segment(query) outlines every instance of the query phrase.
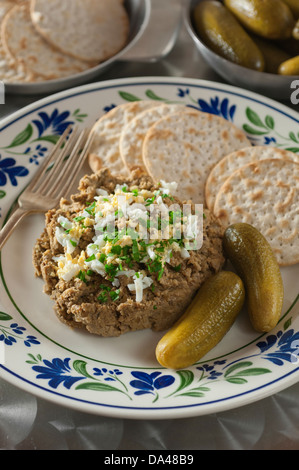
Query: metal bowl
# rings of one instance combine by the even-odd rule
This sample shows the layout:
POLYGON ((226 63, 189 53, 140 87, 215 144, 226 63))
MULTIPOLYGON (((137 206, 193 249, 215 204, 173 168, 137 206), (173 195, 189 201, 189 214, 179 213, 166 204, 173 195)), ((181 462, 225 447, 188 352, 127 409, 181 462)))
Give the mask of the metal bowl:
POLYGON ((130 19, 130 28, 128 42, 126 47, 109 59, 83 72, 60 79, 50 80, 34 83, 9 83, 5 84, 5 92, 9 94, 21 94, 25 95, 40 94, 47 94, 86 83, 99 77, 117 61, 143 61, 147 62, 156 61, 160 59, 170 52, 176 40, 181 22, 181 0, 156 0, 125 0, 124 4, 130 19))
POLYGON ((299 76, 284 76, 263 72, 255 71, 233 63, 215 53, 206 46, 200 39, 197 34, 192 21, 192 12, 194 8, 201 0, 187 0, 185 5, 184 14, 184 20, 188 31, 197 48, 205 60, 219 75, 232 84, 261 94, 268 97, 280 100, 289 100, 293 90, 296 80, 298 85, 299 76))

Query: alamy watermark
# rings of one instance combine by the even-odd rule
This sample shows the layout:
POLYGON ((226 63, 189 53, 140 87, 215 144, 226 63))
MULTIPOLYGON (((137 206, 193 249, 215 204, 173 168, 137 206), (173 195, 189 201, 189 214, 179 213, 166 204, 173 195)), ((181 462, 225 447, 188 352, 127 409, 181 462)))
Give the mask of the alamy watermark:
POLYGON ((0 82, 0 104, 5 104, 5 87, 3 82, 1 80, 0 82))
POLYGON ((95 226, 95 230, 111 237, 121 239, 126 236, 129 235, 132 240, 171 241, 176 241, 183 240, 187 250, 197 250, 202 247, 203 239, 203 220, 205 216, 202 203, 193 205, 187 204, 180 205, 175 203, 168 206, 161 204, 152 204, 146 207, 142 204, 137 203, 127 206, 125 196, 117 196, 117 210, 105 217, 99 219, 95 226))
POLYGON ((295 89, 294 90, 291 94, 290 99, 292 104, 297 105, 299 104, 299 80, 293 80, 291 83, 291 89, 295 89))

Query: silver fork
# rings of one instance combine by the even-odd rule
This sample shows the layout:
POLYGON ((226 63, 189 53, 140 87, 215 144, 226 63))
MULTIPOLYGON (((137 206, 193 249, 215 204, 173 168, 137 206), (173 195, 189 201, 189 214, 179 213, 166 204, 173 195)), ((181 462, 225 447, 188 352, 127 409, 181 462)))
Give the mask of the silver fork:
POLYGON ((77 128, 72 131, 70 126, 62 135, 53 149, 46 158, 42 165, 26 188, 18 198, 18 206, 6 223, 0 232, 0 251, 19 222, 27 215, 34 212, 44 212, 56 206, 62 196, 66 196, 70 187, 78 174, 82 166, 91 144, 92 140, 92 135, 88 129, 79 132, 77 128))

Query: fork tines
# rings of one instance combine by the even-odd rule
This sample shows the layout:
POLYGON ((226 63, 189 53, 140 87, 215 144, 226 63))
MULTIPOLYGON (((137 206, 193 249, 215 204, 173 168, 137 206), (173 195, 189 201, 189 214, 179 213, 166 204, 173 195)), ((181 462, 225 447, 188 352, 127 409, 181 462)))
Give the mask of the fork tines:
POLYGON ((81 131, 76 128, 69 126, 61 136, 52 152, 48 156, 28 187, 33 193, 44 194, 54 197, 62 190, 61 185, 61 181, 66 191, 72 182, 74 177, 78 173, 86 155, 86 145, 90 142, 89 131, 88 129, 81 131), (66 177, 65 173, 66 169, 68 173, 66 177))

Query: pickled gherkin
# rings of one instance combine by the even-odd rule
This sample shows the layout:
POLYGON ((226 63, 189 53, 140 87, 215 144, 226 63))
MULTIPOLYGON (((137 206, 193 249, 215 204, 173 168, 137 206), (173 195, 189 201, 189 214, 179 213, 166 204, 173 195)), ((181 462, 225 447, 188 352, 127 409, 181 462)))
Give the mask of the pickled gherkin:
POLYGON ((270 332, 276 325, 281 315, 284 295, 283 283, 278 263, 272 250, 268 242, 262 234, 252 225, 245 223, 237 223, 229 226, 226 230, 224 236, 224 249, 226 254, 244 283, 246 291, 247 309, 252 324, 256 331, 261 332, 270 332))
POLYGON ((286 51, 281 48, 273 41, 267 40, 263 38, 258 37, 254 35, 252 38, 256 43, 261 51, 264 57, 265 63, 265 72, 269 73, 278 74, 279 68, 282 62, 290 59, 292 57, 286 51))
POLYGON ((264 59, 262 54, 258 47, 239 23, 234 16, 223 4, 216 0, 206 0, 199 3, 195 8, 193 14, 193 19, 196 30, 200 37, 207 46, 216 53, 232 62, 242 66, 260 71, 264 71, 264 59))
POLYGON ((250 31, 263 37, 271 39, 285 39, 291 37, 295 21, 294 17, 288 5, 281 0, 224 0, 224 5, 231 11, 244 27, 250 31))
POLYGON ((161 365, 168 368, 178 369, 192 365, 218 344, 233 324, 244 303, 245 297, 245 292, 243 282, 237 274, 229 271, 221 271, 205 281, 184 314, 174 325, 161 339, 156 348, 156 358, 161 365))
POLYGON ((284 75, 299 75, 299 55, 297 56, 292 58, 285 61, 280 64, 279 69, 279 74, 284 75))

